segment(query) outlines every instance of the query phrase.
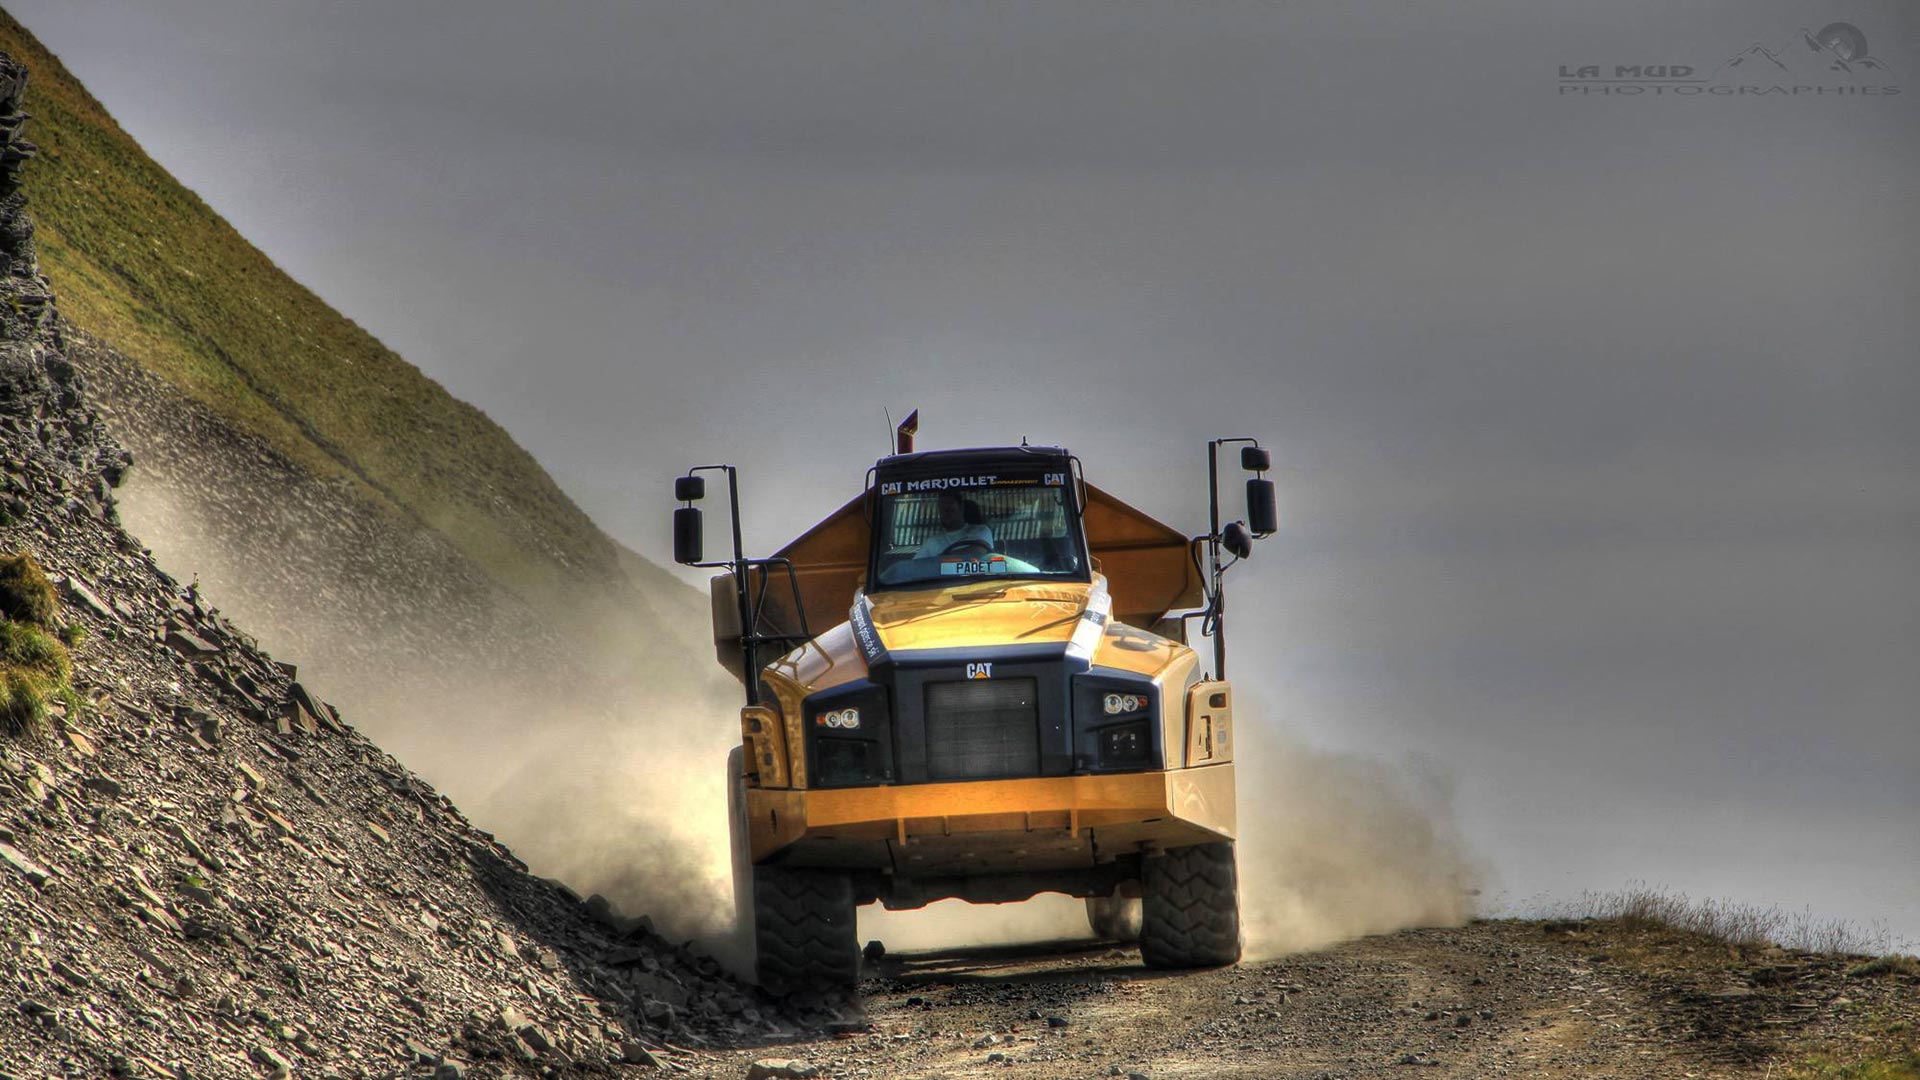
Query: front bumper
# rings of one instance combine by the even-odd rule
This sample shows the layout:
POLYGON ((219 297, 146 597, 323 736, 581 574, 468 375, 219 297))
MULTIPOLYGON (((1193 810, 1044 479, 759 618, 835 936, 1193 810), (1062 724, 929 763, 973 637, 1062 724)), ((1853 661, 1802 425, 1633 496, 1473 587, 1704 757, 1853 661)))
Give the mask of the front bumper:
POLYGON ((1014 872, 1082 867, 1156 847, 1174 847, 1233 838, 1236 826, 1233 765, 1229 763, 1164 771, 810 790, 746 789, 746 808, 752 861, 883 872, 908 876, 1014 872))

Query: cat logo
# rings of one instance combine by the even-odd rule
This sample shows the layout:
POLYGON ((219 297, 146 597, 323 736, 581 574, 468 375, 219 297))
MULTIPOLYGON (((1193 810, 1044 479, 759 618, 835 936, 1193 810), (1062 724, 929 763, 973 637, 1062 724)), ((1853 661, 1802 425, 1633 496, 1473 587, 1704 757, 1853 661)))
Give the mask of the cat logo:
POLYGON ((989 662, 980 663, 969 663, 966 668, 966 677, 971 680, 991 679, 993 663, 989 662))

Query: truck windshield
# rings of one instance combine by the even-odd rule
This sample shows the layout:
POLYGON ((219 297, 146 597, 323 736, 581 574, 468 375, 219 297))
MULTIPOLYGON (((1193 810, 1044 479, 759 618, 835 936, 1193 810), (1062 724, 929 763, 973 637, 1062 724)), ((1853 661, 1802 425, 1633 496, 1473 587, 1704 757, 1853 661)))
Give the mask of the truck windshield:
POLYGON ((1029 475, 990 475, 881 479, 875 517, 873 580, 881 587, 960 581, 968 578, 1053 577, 1087 580, 1084 544, 1065 473, 1045 472, 1029 475))

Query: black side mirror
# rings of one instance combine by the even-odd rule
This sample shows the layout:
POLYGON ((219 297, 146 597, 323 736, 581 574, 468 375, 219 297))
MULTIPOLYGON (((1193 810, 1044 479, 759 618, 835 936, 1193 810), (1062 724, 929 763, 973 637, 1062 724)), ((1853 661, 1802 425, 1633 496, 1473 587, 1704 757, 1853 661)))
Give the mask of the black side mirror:
POLYGON ((705 482, 704 477, 696 476, 682 476, 675 479, 674 496, 677 501, 690 503, 699 500, 705 496, 705 482))
MULTIPOLYGON (((676 562, 683 565, 692 565, 703 561, 703 531, 702 512, 693 506, 675 508, 673 516, 674 556, 676 562)), ((692 478, 697 484, 701 478, 692 478)), ((676 491, 681 486, 677 482, 676 491)), ((682 482, 691 478, 682 478, 682 482)))
POLYGON ((1223 528, 1221 535, 1221 544, 1238 559, 1245 559, 1250 556, 1253 545, 1253 539, 1244 523, 1235 521, 1228 524, 1223 528))
POLYGON ((1266 537, 1277 531, 1277 515, 1275 487, 1273 482, 1265 479, 1250 479, 1246 482, 1248 527, 1256 537, 1266 537))
POLYGON ((1267 449, 1255 446, 1246 446, 1241 449, 1241 462, 1243 469, 1253 472, 1263 472, 1271 468, 1271 454, 1267 449))

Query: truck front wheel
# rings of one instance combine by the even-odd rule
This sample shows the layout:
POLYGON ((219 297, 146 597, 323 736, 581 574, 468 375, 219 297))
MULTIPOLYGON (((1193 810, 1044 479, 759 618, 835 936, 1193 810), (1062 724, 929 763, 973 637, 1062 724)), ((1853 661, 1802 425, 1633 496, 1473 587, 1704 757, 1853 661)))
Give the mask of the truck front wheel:
POLYGON ((752 867, 756 969, 761 986, 776 994, 789 994, 803 990, 851 987, 857 981, 860 956, 856 936, 855 904, 851 880, 844 874, 757 866, 752 867))
POLYGON ((1233 843, 1229 841, 1173 849, 1143 860, 1144 899, 1141 944, 1143 962, 1152 968, 1188 968, 1227 965, 1236 962, 1241 954, 1236 862, 1233 843))

